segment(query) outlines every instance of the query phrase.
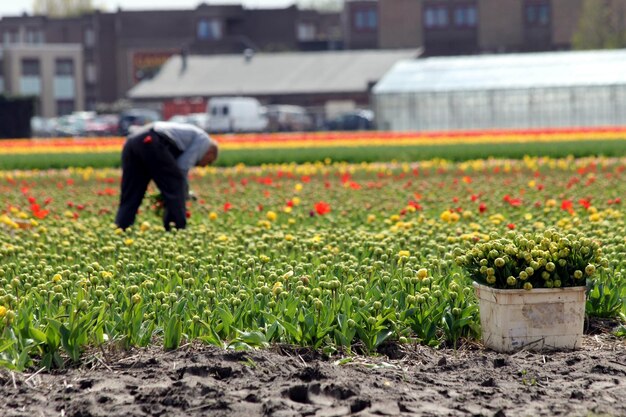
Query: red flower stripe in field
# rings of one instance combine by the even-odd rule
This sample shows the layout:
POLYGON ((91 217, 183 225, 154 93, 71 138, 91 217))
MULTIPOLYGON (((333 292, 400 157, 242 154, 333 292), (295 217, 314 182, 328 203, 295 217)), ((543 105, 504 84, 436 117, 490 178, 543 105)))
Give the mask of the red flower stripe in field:
MULTIPOLYGON (((224 135, 213 135, 223 149, 264 148, 282 148, 350 146, 421 145, 464 143, 497 143, 594 140, 626 140, 626 127, 600 127, 595 128, 492 130, 458 131, 452 132, 384 132, 372 131, 350 132, 323 132, 277 133, 224 135)), ((111 152, 120 151, 125 139, 120 137, 104 137, 102 138, 64 138, 3 140, 0 149, 0 154, 39 153, 66 153, 111 152)))

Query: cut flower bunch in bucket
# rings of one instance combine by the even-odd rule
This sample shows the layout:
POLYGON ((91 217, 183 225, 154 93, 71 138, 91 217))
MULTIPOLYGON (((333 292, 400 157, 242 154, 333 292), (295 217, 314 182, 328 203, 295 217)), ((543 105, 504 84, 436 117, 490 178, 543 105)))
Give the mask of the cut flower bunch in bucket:
POLYGON ((498 289, 520 289, 572 287, 586 285, 586 279, 594 274, 597 266, 607 263, 597 242, 580 234, 564 234, 554 229, 548 229, 540 233, 518 233, 511 231, 503 237, 476 244, 463 254, 462 249, 458 248, 455 252, 457 264, 465 269, 472 280, 482 285, 498 289))

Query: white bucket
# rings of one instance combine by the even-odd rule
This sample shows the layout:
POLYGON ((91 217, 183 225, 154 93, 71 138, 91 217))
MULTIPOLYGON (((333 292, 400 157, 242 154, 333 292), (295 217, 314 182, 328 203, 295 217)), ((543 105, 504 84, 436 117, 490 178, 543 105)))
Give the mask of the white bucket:
POLYGON ((488 347, 499 352, 510 352, 526 348, 530 350, 569 349, 581 348, 585 313, 585 286, 547 289, 518 290, 497 289, 474 283, 477 297, 479 301, 483 343, 488 347))

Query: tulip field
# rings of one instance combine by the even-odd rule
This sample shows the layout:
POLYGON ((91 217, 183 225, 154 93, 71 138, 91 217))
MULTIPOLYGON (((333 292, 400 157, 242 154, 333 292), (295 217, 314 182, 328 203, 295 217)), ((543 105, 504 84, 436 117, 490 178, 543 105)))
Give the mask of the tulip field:
MULTIPOLYGON (((626 200, 626 157, 526 157, 521 159, 476 159, 454 162, 442 159, 411 162, 333 162, 332 158, 313 163, 197 168, 189 182, 198 199, 188 203, 188 229, 164 232, 152 187, 132 228, 122 231, 113 224, 119 193, 120 170, 115 168, 79 168, 0 171, 0 366, 20 371, 34 366, 57 368, 82 361, 86 352, 107 344, 124 348, 158 345, 171 350, 192 340, 236 350, 282 344, 318 349, 328 355, 353 353, 374 354, 390 344, 416 343, 436 347, 452 347, 480 339, 480 321, 472 284, 472 268, 517 254, 507 242, 525 242, 520 250, 541 279, 532 281, 534 286, 560 286, 570 279, 588 287, 587 315, 622 319, 626 313, 626 200), (581 253, 576 268, 558 276, 571 253, 581 253)), ((525 274, 504 273, 502 285, 529 289, 525 274)))
MULTIPOLYGON (((490 157, 519 159, 526 155, 534 155, 550 157, 603 155, 609 157, 626 156, 626 148, 623 143, 626 136, 626 128, 611 127, 586 129, 537 129, 494 131, 428 132, 310 132, 224 135, 212 135, 220 144, 220 157, 216 162, 216 166, 233 166, 242 162, 249 166, 270 163, 302 163, 319 161, 331 156, 334 161, 353 162, 380 162, 391 161, 410 162, 418 160, 443 159, 457 161, 490 157)), ((119 137, 102 138, 49 138, 4 140, 0 149, 0 169, 38 169, 76 167, 120 167, 119 155, 124 139, 119 137)))

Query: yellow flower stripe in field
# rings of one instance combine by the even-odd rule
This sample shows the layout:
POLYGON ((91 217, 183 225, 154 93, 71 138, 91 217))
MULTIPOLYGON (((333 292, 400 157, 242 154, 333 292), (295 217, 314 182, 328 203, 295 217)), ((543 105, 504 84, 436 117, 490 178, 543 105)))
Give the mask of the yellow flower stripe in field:
MULTIPOLYGON (((507 131, 441 132, 428 133, 408 132, 318 132, 314 133, 214 135, 223 150, 302 148, 389 146, 429 146, 436 145, 526 143, 536 142, 543 143, 552 142, 626 140, 626 128, 600 128, 596 129, 567 129, 507 131)), ((115 137, 106 138, 78 138, 24 139, 2 140, 0 150, 0 155, 70 153, 109 153, 120 152, 125 138, 115 137)))
POLYGON ((616 137, 590 137, 570 136, 566 137, 558 136, 545 136, 532 138, 524 137, 498 137, 496 141, 494 137, 467 137, 462 139, 458 138, 441 138, 424 140, 423 138, 389 140, 373 138, 369 139, 365 138, 361 139, 339 140, 319 142, 313 141, 300 141, 296 140, 290 141, 273 142, 239 143, 220 142, 220 148, 225 149, 241 150, 246 149, 279 149, 341 147, 416 146, 450 145, 461 144, 490 144, 513 143, 530 143, 537 142, 541 143, 560 142, 604 140, 626 141, 626 136, 622 136, 616 137))

